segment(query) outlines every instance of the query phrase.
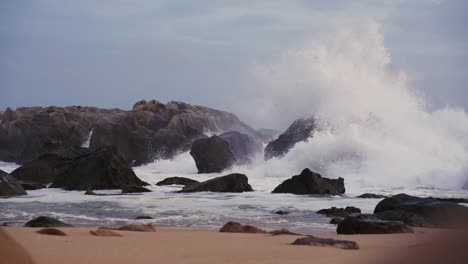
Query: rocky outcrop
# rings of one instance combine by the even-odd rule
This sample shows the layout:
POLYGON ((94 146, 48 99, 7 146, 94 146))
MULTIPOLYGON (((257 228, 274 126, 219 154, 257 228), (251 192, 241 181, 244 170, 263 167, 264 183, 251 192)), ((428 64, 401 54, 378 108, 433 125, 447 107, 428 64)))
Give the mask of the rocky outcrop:
POLYGON ((339 240, 328 238, 321 238, 312 236, 309 236, 301 238, 295 240, 292 244, 293 245, 306 245, 311 246, 330 247, 334 247, 342 249, 351 250, 358 250, 359 246, 355 241, 339 240))
POLYGON ((194 185, 184 187, 180 192, 235 192, 233 193, 249 192, 253 191, 252 187, 249 185, 247 176, 243 174, 233 173, 235 174, 230 174, 225 176, 219 177, 194 185))
POLYGON ((44 216, 40 216, 38 217, 33 219, 27 222, 24 226, 27 227, 72 227, 72 225, 67 224, 57 219, 50 217, 44 216))
POLYGON ((135 185, 125 185, 127 186, 122 186, 122 194, 135 193, 139 193, 150 192, 152 191, 144 187, 135 185))
POLYGON ((468 207, 450 202, 441 202, 434 198, 422 198, 406 195, 408 194, 399 194, 385 199, 378 203, 374 211, 374 213, 381 219, 401 221, 411 226, 422 227, 446 227, 444 228, 458 227, 468 223, 468 207))
POLYGON ((323 214, 327 216, 328 217, 333 217, 331 216, 338 217, 345 217, 354 214, 360 214, 361 212, 362 211, 358 208, 350 206, 344 208, 330 207, 332 208, 326 209, 322 209, 317 212, 317 214, 323 214))
POLYGON ((258 233, 263 234, 267 233, 266 231, 250 225, 241 225, 240 223, 234 222, 227 222, 219 231, 219 232, 236 233, 258 233))
POLYGON ((79 156, 88 154, 90 149, 78 147, 74 147, 69 149, 59 151, 55 153, 46 154, 42 155, 36 159, 27 162, 12 172, 12 175, 21 183, 38 186, 50 184, 54 182, 57 176, 65 172, 69 168, 69 163, 79 156))
POLYGON ((315 121, 313 117, 305 119, 301 118, 292 123, 288 129, 275 140, 270 142, 266 147, 264 152, 264 156, 266 160, 273 158, 280 158, 287 154, 291 148, 293 148, 296 143, 300 142, 305 141, 310 137, 312 133, 315 129, 315 121))
POLYGON ((236 160, 234 153, 230 150, 228 142, 221 138, 217 136, 213 136, 209 138, 200 139, 193 141, 191 149, 190 154, 194 159, 197 168, 199 173, 219 173, 235 164, 236 160))
POLYGON ((200 183, 198 181, 183 177, 170 177, 156 183, 157 186, 176 185, 182 185, 187 186, 196 184, 200 183))
POLYGON ((292 177, 292 178, 285 181, 275 188, 271 193, 289 193, 301 195, 314 194, 322 194, 337 195, 345 193, 344 180, 343 178, 333 179, 324 178, 319 174, 313 172, 306 168, 298 175, 292 177))
POLYGON ((56 181, 49 187, 54 188, 63 188, 67 190, 86 190, 109 189, 120 189, 124 186, 130 185, 143 186, 148 185, 148 184, 140 180, 135 174, 132 169, 128 166, 126 161, 120 152, 114 147, 110 147, 99 150, 90 152, 84 155, 77 157, 70 162, 69 162, 65 171, 56 177, 56 181))
POLYGON ((414 231, 411 227, 400 221, 391 221, 383 220, 379 218, 374 215, 366 214, 361 214, 357 215, 352 215, 347 217, 342 221, 338 224, 337 231, 338 234, 379 234, 402 233, 413 233, 414 231))
POLYGON ((16 179, 9 174, 1 170, 0 171, 0 196, 4 196, 8 197, 11 196, 15 196, 26 195, 27 194, 24 189, 16 179))

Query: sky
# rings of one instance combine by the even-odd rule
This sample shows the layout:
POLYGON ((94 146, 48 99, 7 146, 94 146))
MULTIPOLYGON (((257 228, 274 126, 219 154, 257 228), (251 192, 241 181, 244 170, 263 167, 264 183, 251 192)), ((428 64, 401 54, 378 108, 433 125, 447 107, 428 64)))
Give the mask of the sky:
POLYGON ((256 128, 269 127, 282 129, 294 116, 264 118, 255 114, 256 107, 265 103, 255 85, 264 85, 255 81, 252 72, 258 65, 269 65, 286 52, 299 48, 329 31, 361 24, 365 21, 372 21, 381 27, 383 45, 391 58, 387 67, 395 72, 404 71, 408 80, 427 100, 428 108, 436 109, 448 106, 468 109, 468 28, 468 1, 460 0, 365 0, 361 1, 253 0, 79 0, 0 0, 0 108, 25 106, 72 105, 89 105, 101 107, 131 109, 132 105, 141 99, 154 99, 164 102, 174 100, 204 105, 237 113, 240 118, 256 128))

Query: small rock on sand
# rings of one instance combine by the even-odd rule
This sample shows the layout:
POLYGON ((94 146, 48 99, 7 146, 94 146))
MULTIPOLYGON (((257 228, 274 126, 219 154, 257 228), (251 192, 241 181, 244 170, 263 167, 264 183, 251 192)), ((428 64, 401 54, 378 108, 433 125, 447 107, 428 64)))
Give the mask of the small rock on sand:
POLYGON ((297 239, 291 244, 294 245, 308 245, 312 246, 331 247, 335 247, 343 249, 351 250, 355 250, 359 249, 359 246, 355 241, 339 240, 327 238, 322 238, 310 236, 307 237, 305 237, 297 239))
POLYGON ((48 235, 61 236, 65 236, 68 235, 64 232, 58 229, 54 228, 45 228, 38 231, 36 232, 39 234, 48 235))

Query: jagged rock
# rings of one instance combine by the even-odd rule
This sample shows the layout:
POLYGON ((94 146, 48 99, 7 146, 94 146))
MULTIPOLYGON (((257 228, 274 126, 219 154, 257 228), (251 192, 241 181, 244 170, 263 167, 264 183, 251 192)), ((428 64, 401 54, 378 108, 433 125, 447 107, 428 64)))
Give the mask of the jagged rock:
POLYGON ((1 170, 0 171, 0 196, 16 196, 25 195, 27 194, 23 187, 22 187, 14 177, 7 173, 1 170))
POLYGON ((276 157, 277 158, 283 157, 284 155, 288 153, 291 148, 293 148, 296 143, 307 140, 315 129, 315 122, 314 118, 309 118, 307 119, 301 118, 292 123, 289 128, 275 140, 270 142, 266 147, 264 152, 264 156, 266 160, 276 157))
POLYGON ((409 225, 420 227, 447 227, 447 228, 463 226, 468 222, 468 207, 451 202, 441 202, 434 198, 422 198, 406 195, 408 194, 399 194, 385 199, 378 203, 374 211, 374 213, 380 218, 388 220, 396 220, 404 222, 409 225))
POLYGON ((219 231, 219 232, 238 233, 267 233, 266 231, 250 225, 241 225, 240 223, 234 222, 227 222, 219 231))
POLYGON ((350 206, 349 206, 345 208, 340 208, 332 207, 328 209, 322 209, 317 212, 317 214, 324 214, 329 217, 331 216, 340 217, 345 217, 352 214, 360 214, 361 212, 362 211, 358 208, 350 206))
POLYGON ((217 136, 211 136, 213 137, 195 140, 192 144, 190 154, 194 159, 199 173, 219 173, 235 164, 236 160, 234 153, 230 150, 228 142, 221 138, 217 136))
POLYGON ((44 216, 40 216, 38 217, 33 219, 27 222, 24 226, 27 227, 72 227, 74 226, 65 223, 57 219, 50 217, 44 216))
POLYGON ((311 246, 330 247, 335 247, 348 250, 358 250, 359 246, 355 241, 339 240, 328 238, 320 238, 311 236, 307 236, 307 237, 300 238, 295 240, 292 244, 293 245, 307 245, 311 246))
POLYGON ((332 179, 324 178, 319 174, 313 172, 306 168, 298 175, 292 177, 292 178, 285 181, 275 188, 272 193, 289 193, 302 195, 309 194, 324 194, 337 195, 345 193, 344 178, 332 179))
POLYGON ((67 169, 61 174, 57 176, 55 182, 49 187, 54 188, 63 188, 67 190, 81 190, 116 189, 120 189, 124 186, 129 185, 144 186, 148 184, 140 180, 135 174, 132 169, 128 166, 126 161, 120 152, 114 147, 109 147, 100 150, 94 151, 76 158, 71 162, 69 163, 67 169))
POLYGON ((152 191, 148 189, 140 186, 132 185, 127 185, 122 187, 122 193, 139 193, 150 192, 152 191))
POLYGON ((414 231, 411 227, 400 221, 391 221, 383 220, 379 218, 374 215, 364 214, 357 215, 352 215, 348 216, 342 221, 338 224, 337 231, 338 234, 379 234, 402 233, 413 233, 414 231))
POLYGON ((187 186, 196 184, 200 183, 198 181, 183 177, 170 177, 156 183, 157 186, 174 185, 182 185, 187 186))
POLYGON ((365 193, 356 197, 361 198, 369 198, 374 199, 387 198, 388 196, 377 194, 369 193, 365 193))
POLYGON ((183 188, 180 192, 249 192, 253 191, 252 187, 249 185, 247 176, 242 174, 235 173, 231 174, 225 176, 219 177, 194 185, 187 186, 183 188))
POLYGON ((58 229, 54 228, 43 228, 45 229, 38 230, 37 233, 40 234, 49 235, 60 236, 64 236, 68 235, 64 232, 58 229))

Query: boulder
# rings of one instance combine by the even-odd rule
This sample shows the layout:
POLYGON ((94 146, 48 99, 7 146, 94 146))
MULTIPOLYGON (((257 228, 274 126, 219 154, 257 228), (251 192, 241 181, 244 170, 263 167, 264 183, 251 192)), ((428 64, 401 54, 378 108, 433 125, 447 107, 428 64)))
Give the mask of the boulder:
POLYGON ((374 215, 366 214, 361 214, 357 215, 352 215, 348 216, 342 221, 338 224, 337 231, 338 234, 379 234, 402 233, 413 233, 414 231, 411 227, 400 221, 391 221, 383 220, 379 218, 374 215))
POLYGON ((64 236, 68 235, 64 232, 58 229, 54 228, 43 228, 45 229, 38 230, 37 233, 40 234, 49 235, 60 236, 64 236))
POLYGON ((170 177, 156 183, 157 186, 174 185, 182 185, 187 186, 196 184, 200 183, 198 181, 183 177, 170 177))
POLYGON ((328 238, 321 238, 312 236, 309 236, 301 238, 295 240, 292 244, 293 245, 306 245, 310 246, 329 247, 334 247, 342 249, 351 250, 358 250, 359 246, 355 241, 339 240, 328 238))
POLYGON ((441 202, 434 198, 422 198, 406 195, 408 194, 399 194, 385 199, 378 203, 374 211, 374 212, 379 218, 389 220, 396 220, 401 221, 411 226, 424 227, 435 227, 450 228, 462 226, 468 223, 468 207, 451 202, 441 202))
POLYGON ((460 203, 467 203, 468 205, 468 198, 434 198, 437 200, 441 202, 445 202, 460 203))
POLYGON ((234 222, 227 222, 219 231, 219 232, 238 233, 260 233, 262 234, 267 233, 266 231, 250 225, 241 225, 240 223, 234 222))
POLYGON ((285 181, 275 188, 271 193, 289 193, 301 195, 314 194, 320 194, 339 195, 345 193, 344 180, 343 178, 333 179, 324 178, 319 174, 313 172, 306 168, 298 175, 292 177, 292 178, 285 181))
POLYGON ((225 176, 219 177, 194 185, 187 186, 183 188, 180 192, 184 193, 191 192, 232 192, 234 193, 249 192, 253 191, 252 187, 249 185, 247 176, 243 174, 233 173, 235 174, 230 174, 225 176))
POLYGON ((228 132, 222 133, 219 137, 224 140, 228 143, 229 148, 234 155, 235 159, 235 164, 240 165, 250 164, 253 160, 256 153, 262 152, 262 146, 261 142, 256 141, 248 135, 241 133, 237 131, 230 131, 228 132))
POLYGON ((65 223, 55 218, 44 216, 40 216, 38 217, 33 219, 27 222, 24 226, 27 227, 72 227, 74 226, 65 223))
POLYGON ((122 187, 122 194, 127 193, 139 193, 150 192, 152 191, 144 187, 135 185, 127 185, 122 187))
POLYGON ((27 194, 25 190, 24 189, 14 177, 7 173, 1 170, 0 171, 0 196, 4 196, 8 197, 11 196, 15 196, 26 195, 27 194))
POLYGON ((211 136, 213 137, 195 140, 192 144, 190 154, 194 159, 199 173, 218 173, 229 168, 236 163, 236 158, 234 154, 231 150, 227 141, 217 136, 211 136))
POLYGON ((345 219, 341 217, 335 217, 331 219, 329 223, 332 224, 337 225, 343 221, 345 219))
POLYGON ((334 216, 335 217, 345 217, 349 215, 356 214, 360 214, 361 212, 362 211, 358 208, 350 206, 349 206, 345 208, 340 208, 332 207, 328 209, 322 209, 317 212, 317 214, 323 214, 327 216, 328 217, 334 216))
POLYGON ((132 169, 128 166, 126 161, 120 152, 114 147, 107 147, 109 148, 100 149, 78 157, 68 164, 67 169, 61 174, 57 176, 55 182, 49 187, 54 188, 63 188, 67 190, 81 190, 116 189, 120 189, 125 185, 146 186, 148 184, 140 180, 135 174, 132 169))
POLYGON ((301 118, 291 124, 289 128, 275 140, 268 143, 264 151, 264 158, 267 160, 273 158, 280 158, 287 154, 291 148, 293 148, 295 144, 302 141, 306 141, 312 134, 315 129, 315 122, 314 118, 309 118, 305 119, 301 118))
POLYGON ((295 233, 290 231, 286 229, 281 229, 279 230, 274 230, 267 233, 271 234, 272 236, 285 235, 300 235, 302 234, 295 233))
POLYGON ((369 193, 365 193, 356 197, 359 198, 367 198, 374 199, 387 198, 388 196, 377 194, 369 193))

